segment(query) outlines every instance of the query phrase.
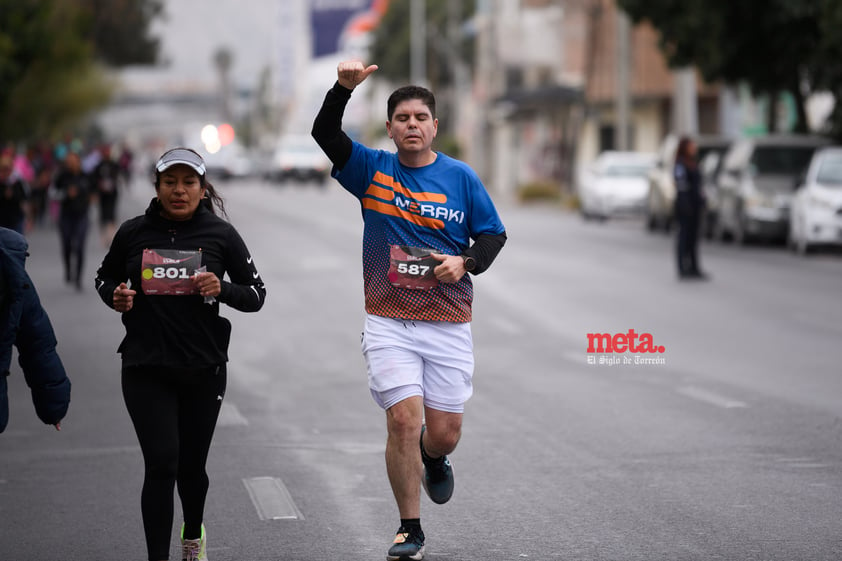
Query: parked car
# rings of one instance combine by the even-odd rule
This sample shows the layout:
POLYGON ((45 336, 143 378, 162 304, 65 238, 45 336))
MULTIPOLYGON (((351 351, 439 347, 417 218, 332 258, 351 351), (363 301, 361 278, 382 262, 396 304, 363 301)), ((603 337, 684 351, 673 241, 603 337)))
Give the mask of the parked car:
POLYGON ((255 163, 248 149, 236 140, 212 153, 205 148, 201 148, 197 150, 202 156, 205 161, 207 172, 210 178, 225 180, 235 178, 247 177, 255 173, 255 163))
POLYGON ((789 245, 799 253, 806 254, 813 247, 819 245, 831 245, 842 246, 842 147, 830 147, 817 150, 813 155, 805 175, 799 178, 790 210, 789 235, 789 245))
POLYGON ((762 137, 740 139, 724 155, 723 168, 718 177, 717 188, 719 207, 714 236, 718 239, 732 239, 738 244, 753 238, 777 241, 785 241, 789 231, 789 214, 795 180, 807 167, 813 154, 818 148, 830 144, 829 140, 823 137, 803 135, 771 135, 762 137))
POLYGON ((323 185, 330 172, 331 163, 328 158, 310 135, 284 135, 279 140, 264 176, 268 179, 281 182, 290 180, 299 181, 315 181, 323 185))
MULTIPOLYGON (((656 162, 648 177, 648 192, 646 202, 646 226, 649 231, 661 230, 670 231, 674 219, 675 185, 673 177, 676 153, 679 137, 673 134, 668 134, 664 139, 659 149, 656 162)), ((703 135, 694 138, 698 149, 697 156, 700 162, 709 152, 724 153, 731 142, 725 137, 708 135, 703 135)))
POLYGON ((654 164, 655 154, 635 152, 606 151, 601 154, 579 174, 577 185, 581 213, 586 218, 606 219, 610 217, 622 215, 633 215, 642 216, 647 192, 647 174, 654 164))

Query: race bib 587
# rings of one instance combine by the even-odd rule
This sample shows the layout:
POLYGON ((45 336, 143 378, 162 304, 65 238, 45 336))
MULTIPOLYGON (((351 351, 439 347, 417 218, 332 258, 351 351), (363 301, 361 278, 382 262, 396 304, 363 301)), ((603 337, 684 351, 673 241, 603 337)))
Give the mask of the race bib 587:
POLYGON ((397 287, 418 290, 428 290, 434 288, 438 285, 438 281, 433 270, 441 263, 431 256, 434 250, 407 246, 391 245, 390 250, 390 269, 388 273, 388 278, 391 284, 397 287))

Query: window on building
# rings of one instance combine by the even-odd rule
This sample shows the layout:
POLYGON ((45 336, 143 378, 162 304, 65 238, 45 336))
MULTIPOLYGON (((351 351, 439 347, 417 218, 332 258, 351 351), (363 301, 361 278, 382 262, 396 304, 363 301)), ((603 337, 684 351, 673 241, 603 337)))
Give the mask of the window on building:
POLYGON ((506 84, 506 90, 510 90, 517 89, 523 86, 524 82, 524 73, 521 67, 510 66, 506 68, 505 76, 506 84))
MULTIPOLYGON (((599 150, 600 152, 608 150, 619 150, 617 135, 616 134, 616 126, 613 124, 600 125, 599 132, 599 150)), ((634 142, 634 138, 635 138, 633 125, 629 125, 627 129, 627 138, 628 140, 626 149, 631 151, 635 149, 634 142)))

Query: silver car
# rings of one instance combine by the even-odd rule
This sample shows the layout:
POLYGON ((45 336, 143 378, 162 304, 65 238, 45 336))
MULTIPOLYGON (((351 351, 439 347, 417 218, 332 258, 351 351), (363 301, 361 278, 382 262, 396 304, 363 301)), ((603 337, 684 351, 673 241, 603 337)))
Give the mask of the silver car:
POLYGON ((723 166, 717 182, 718 213, 714 235, 718 240, 733 239, 736 243, 741 244, 751 239, 758 239, 782 242, 786 240, 789 229, 789 216, 795 180, 807 167, 816 148, 830 144, 829 140, 823 137, 803 135, 770 135, 762 137, 741 139, 735 142, 724 156, 723 166))
POLYGON ((581 214, 587 219, 593 218, 602 220, 616 216, 642 216, 646 198, 647 187, 646 178, 655 161, 655 154, 625 151, 606 151, 599 155, 595 161, 584 169, 579 175, 577 185, 581 214))

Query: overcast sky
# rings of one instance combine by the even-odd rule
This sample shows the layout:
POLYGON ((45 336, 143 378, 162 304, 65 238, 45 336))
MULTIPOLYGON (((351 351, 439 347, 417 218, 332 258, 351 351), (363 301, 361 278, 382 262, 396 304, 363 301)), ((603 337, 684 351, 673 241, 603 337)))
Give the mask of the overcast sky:
POLYGON ((276 39, 275 35, 279 11, 277 3, 291 0, 164 0, 165 18, 156 21, 152 28, 152 34, 161 40, 160 58, 167 66, 163 68, 133 68, 124 73, 124 80, 133 90, 164 87, 179 90, 205 89, 217 86, 218 76, 213 61, 214 54, 222 47, 229 49, 233 55, 231 78, 237 87, 251 89, 255 87, 263 69, 272 65, 276 39))
MULTIPOLYGON (((294 132, 308 131, 326 90, 334 83, 339 54, 309 59, 309 0, 164 0, 165 17, 155 21, 150 33, 160 39, 160 65, 156 67, 132 67, 121 71, 119 77, 124 91, 140 95, 171 94, 212 94, 219 91, 219 77, 214 62, 214 54, 222 47, 229 49, 233 56, 230 76, 235 89, 256 90, 263 70, 270 67, 272 74, 272 85, 276 102, 279 98, 295 100, 289 111, 283 127, 294 132)), ((173 108, 156 106, 156 110, 167 111, 153 117, 135 110, 109 114, 107 123, 119 133, 130 128, 137 130, 179 124, 186 120, 194 119, 196 115, 172 114, 173 108)), ((360 93, 346 108, 346 124, 352 129, 367 118, 366 98, 360 93)), ((359 3, 360 0, 321 0, 333 6, 359 3)))

